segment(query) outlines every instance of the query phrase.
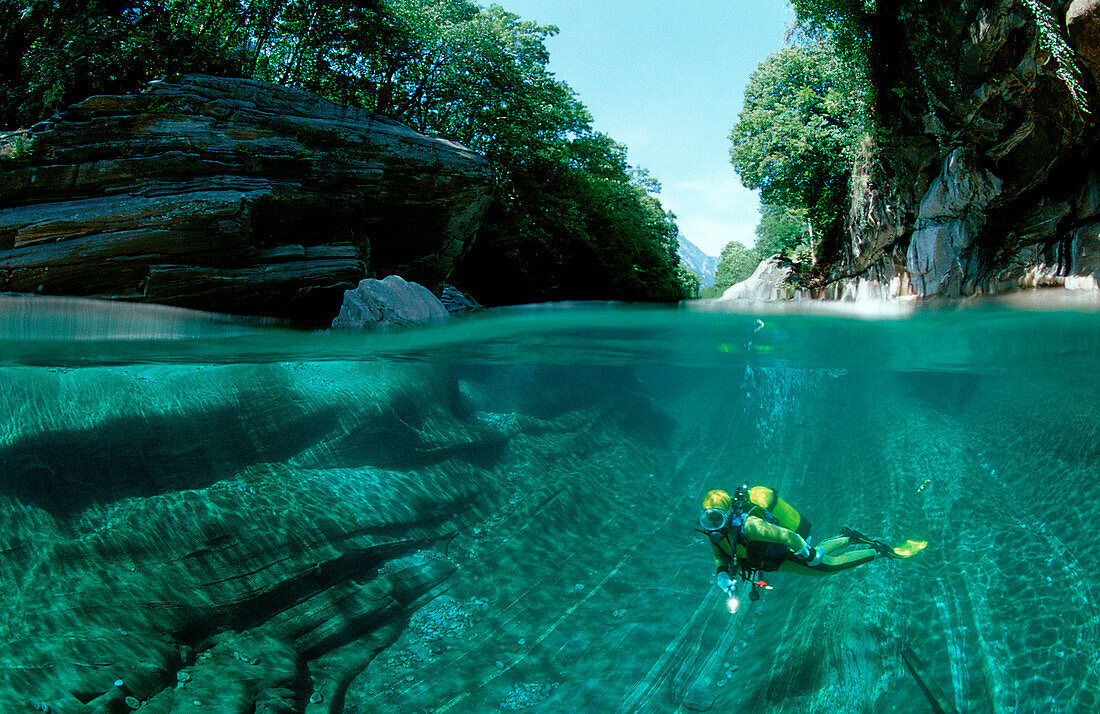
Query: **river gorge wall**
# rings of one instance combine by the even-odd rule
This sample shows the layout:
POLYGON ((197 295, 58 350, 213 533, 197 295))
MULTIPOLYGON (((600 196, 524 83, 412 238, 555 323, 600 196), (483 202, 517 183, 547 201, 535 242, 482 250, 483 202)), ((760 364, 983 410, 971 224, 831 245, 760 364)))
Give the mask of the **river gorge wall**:
POLYGON ((333 103, 308 93, 257 81, 190 75, 151 83, 146 91, 129 95, 92 97, 29 129, 0 134, 0 292, 82 296, 157 303, 228 313, 279 317, 328 324, 339 310, 344 291, 354 288, 363 277, 396 274, 434 288, 446 279, 471 242, 492 196, 493 172, 487 159, 453 142, 421 134, 383 117, 333 103))
POLYGON ((897 135, 892 145, 865 143, 852 178, 852 203, 843 239, 832 257, 829 274, 813 293, 821 297, 952 297, 1000 293, 1021 288, 1053 285, 1095 290, 1100 276, 1100 172, 1094 162, 1099 141, 1100 4, 1092 0, 979 0, 956 3, 880 2, 872 36, 873 75, 881 124, 897 135))

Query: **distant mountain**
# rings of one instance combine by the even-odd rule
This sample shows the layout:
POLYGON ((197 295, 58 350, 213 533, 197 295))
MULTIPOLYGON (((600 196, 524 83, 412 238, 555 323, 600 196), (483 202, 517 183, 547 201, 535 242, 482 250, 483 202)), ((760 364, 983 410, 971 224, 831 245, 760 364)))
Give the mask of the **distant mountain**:
POLYGON ((700 277, 700 287, 705 288, 713 286, 718 262, 718 258, 706 254, 698 247, 685 238, 681 232, 678 236, 679 245, 678 252, 681 263, 700 277))

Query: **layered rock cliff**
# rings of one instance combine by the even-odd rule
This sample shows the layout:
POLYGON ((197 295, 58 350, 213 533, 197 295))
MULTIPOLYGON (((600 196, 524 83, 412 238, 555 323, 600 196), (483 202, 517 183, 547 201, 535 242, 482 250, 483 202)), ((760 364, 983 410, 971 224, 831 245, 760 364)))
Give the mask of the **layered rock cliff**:
POLYGON ((879 2, 874 41, 876 66, 873 70, 883 125, 896 131, 895 145, 875 147, 868 142, 853 176, 853 199, 846 235, 820 296, 849 297, 855 294, 943 296, 986 294, 1039 285, 1095 288, 1100 274, 1100 172, 1094 165, 1100 120, 1097 86, 1100 17, 1095 0, 974 0, 960 3, 879 2))
POLYGON ((470 243, 491 197, 492 172, 487 160, 455 143, 421 134, 386 119, 302 92, 250 80, 188 76, 152 83, 143 94, 92 97, 29 129, 0 135, 0 291, 89 296, 160 303, 223 312, 330 321, 339 310, 342 295, 366 275, 399 274, 432 287, 445 279, 470 243))

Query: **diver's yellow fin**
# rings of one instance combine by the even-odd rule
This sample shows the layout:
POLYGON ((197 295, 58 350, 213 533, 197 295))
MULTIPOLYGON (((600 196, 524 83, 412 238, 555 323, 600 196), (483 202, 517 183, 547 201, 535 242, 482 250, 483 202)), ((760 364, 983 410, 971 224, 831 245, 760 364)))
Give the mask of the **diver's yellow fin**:
POLYGON ((906 542, 893 548, 893 555, 897 558, 908 558, 918 553, 927 546, 927 541, 910 540, 906 540, 906 542))
POLYGON ((840 535, 849 538, 849 542, 866 544, 882 555, 897 558, 909 558, 924 549, 927 545, 927 541, 908 540, 896 547, 891 547, 882 540, 869 537, 848 527, 840 528, 840 535))

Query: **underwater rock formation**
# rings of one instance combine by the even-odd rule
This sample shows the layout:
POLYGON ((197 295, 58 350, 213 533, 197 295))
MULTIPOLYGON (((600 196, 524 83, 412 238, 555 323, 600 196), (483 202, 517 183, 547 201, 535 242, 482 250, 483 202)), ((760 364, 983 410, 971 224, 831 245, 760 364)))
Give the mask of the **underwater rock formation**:
POLYGON ((805 315, 687 315, 680 311, 610 310, 487 316, 454 330, 373 333, 261 331, 185 317, 161 306, 102 303, 80 321, 11 318, 11 299, 0 300, 0 531, 0 712, 291 712, 311 714, 542 712, 929 712, 934 689, 942 712, 1094 711, 1100 698, 1100 580, 1087 561, 1100 495, 1100 385, 1094 377, 1100 314, 931 310, 909 322, 820 319, 805 315), (783 571, 760 576, 772 587, 731 614, 716 588, 709 540, 694 530, 703 492, 746 481, 767 483, 813 522, 817 543, 847 524, 886 539, 921 538, 929 547, 911 560, 882 559, 822 579, 783 571))
POLYGON ((153 302, 229 313, 285 317, 327 323, 338 311, 342 295, 366 275, 397 273, 433 287, 445 279, 472 239, 490 199, 492 176, 489 161, 457 144, 418 133, 395 122, 306 93, 256 81, 193 75, 153 82, 143 94, 92 97, 31 128, 0 136, 0 291, 89 296, 153 302))
MULTIPOLYGON (((0 595, 7 618, 0 622, 0 710, 15 712, 34 704, 54 713, 123 711, 137 703, 143 711, 342 712, 346 688, 394 639, 438 614, 456 568, 499 568, 499 559, 487 556, 490 531, 514 535, 516 526, 583 503, 598 517, 611 503, 594 487, 605 474, 599 463, 615 463, 616 480, 646 480, 655 469, 645 440, 668 438, 672 424, 637 393, 637 382, 600 380, 605 397, 619 392, 619 399, 565 410, 550 418, 490 410, 499 399, 482 388, 478 404, 462 397, 459 386, 480 380, 476 370, 459 380, 452 368, 415 364, 322 362, 316 363, 63 369, 3 368, 2 409, 12 417, 0 435, 0 595), (434 608, 411 618, 428 601, 434 608)), ((569 559, 568 539, 546 551, 546 567, 569 559)), ((446 619, 431 629, 433 637, 463 623, 446 619)), ((549 398, 554 383, 527 383, 549 398)))
POLYGON ((442 384, 423 369, 385 375, 345 366, 292 371, 279 367, 229 367, 179 373, 161 368, 133 372, 77 371, 43 381, 31 373, 8 375, 13 432, 6 433, 1 452, 4 610, 20 615, 5 622, 0 708, 13 712, 30 700, 48 704, 53 712, 114 711, 115 702, 132 696, 150 711, 167 711, 195 700, 212 712, 297 711, 314 690, 330 700, 339 694, 340 671, 326 669, 328 656, 358 638, 346 665, 369 658, 403 610, 446 578, 451 566, 437 558, 402 566, 400 560, 454 533, 476 501, 477 471, 448 461, 500 449, 507 436, 483 427, 443 426, 444 413, 428 406, 442 384), (350 371, 359 374, 361 411, 339 412, 340 402, 310 386, 311 381, 350 371), (57 388, 74 394, 68 408, 55 410, 37 401, 19 403, 19 395, 57 388), (424 471, 413 480, 391 470, 414 465, 424 471), (99 400, 112 408, 106 416, 84 408, 99 400))

